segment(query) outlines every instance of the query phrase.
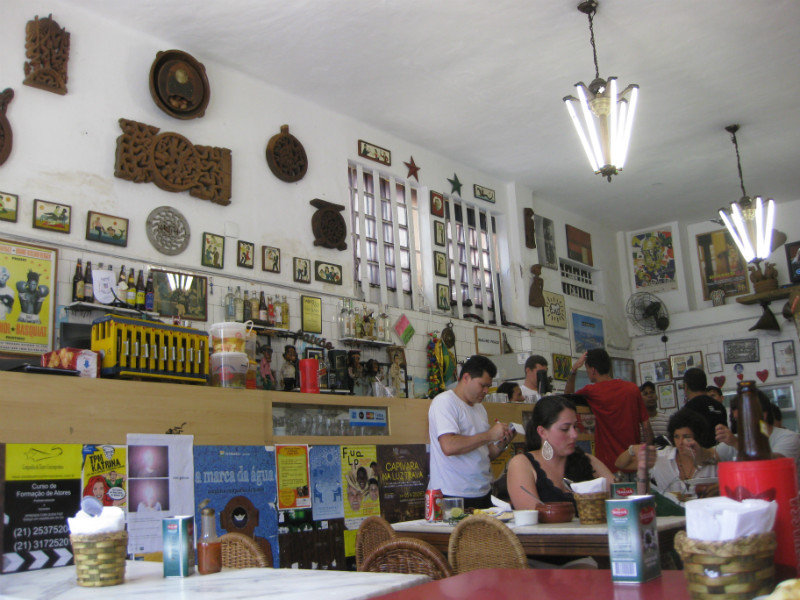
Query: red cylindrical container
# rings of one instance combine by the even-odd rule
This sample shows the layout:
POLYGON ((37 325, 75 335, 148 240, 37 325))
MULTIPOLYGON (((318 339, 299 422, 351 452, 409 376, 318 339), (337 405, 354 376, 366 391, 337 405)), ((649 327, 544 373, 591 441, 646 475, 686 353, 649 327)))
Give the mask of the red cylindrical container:
POLYGON ((300 391, 304 393, 320 393, 318 375, 318 359, 299 359, 300 385, 300 391))
POLYGON ((791 512, 791 500, 798 496, 798 483, 795 462, 792 458, 778 458, 769 460, 736 462, 720 462, 718 466, 719 486, 721 494, 739 501, 749 498, 755 498, 778 501, 778 510, 774 530, 778 541, 775 556, 775 563, 791 569, 798 569, 798 558, 795 546, 795 536, 800 534, 794 530, 791 512))
POLYGON ((425 519, 430 522, 443 520, 442 507, 442 502, 443 494, 441 490, 435 490, 427 489, 425 496, 425 519))

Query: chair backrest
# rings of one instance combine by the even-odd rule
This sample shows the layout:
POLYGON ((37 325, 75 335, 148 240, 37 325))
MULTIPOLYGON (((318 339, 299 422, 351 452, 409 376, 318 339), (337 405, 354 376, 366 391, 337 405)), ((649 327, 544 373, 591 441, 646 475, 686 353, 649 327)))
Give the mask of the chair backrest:
POLYGON ((398 573, 409 574, 424 574, 435 580, 452 576, 453 572, 442 553, 428 543, 421 540, 410 538, 397 537, 382 544, 367 557, 362 565, 361 571, 366 572, 398 573))
POLYGON ((477 514, 463 519, 456 527, 449 538, 448 551, 449 561, 455 573, 461 573, 472 570, 488 568, 528 568, 527 557, 520 541, 512 530, 494 517, 477 514))
POLYGON ((361 566, 366 558, 381 544, 394 538, 395 533, 389 522, 378 516, 369 516, 362 521, 357 532, 355 555, 357 570, 361 570, 361 566))
POLYGON ((233 568, 272 567, 272 554, 265 552, 253 538, 236 532, 223 534, 220 538, 222 550, 222 567, 233 568))

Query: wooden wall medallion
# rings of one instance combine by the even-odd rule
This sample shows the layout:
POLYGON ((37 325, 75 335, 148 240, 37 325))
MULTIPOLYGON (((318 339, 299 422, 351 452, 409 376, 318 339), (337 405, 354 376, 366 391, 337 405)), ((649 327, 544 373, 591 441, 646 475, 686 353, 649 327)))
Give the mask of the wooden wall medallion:
POLYGON ((0 95, 0 166, 6 161, 11 152, 13 140, 12 130, 9 122, 6 116, 6 112, 8 105, 15 95, 11 88, 6 88, 0 95))
POLYGON ((285 182, 296 182, 303 178, 307 171, 308 161, 303 145, 294 136, 289 133, 289 126, 285 124, 280 127, 280 132, 272 137, 267 144, 266 153, 266 159, 270 169, 276 177, 285 182))
POLYGON ((153 182, 162 189, 173 192, 189 191, 190 195, 222 205, 230 205, 231 191, 231 149, 195 145, 179 134, 170 132, 159 133, 159 128, 127 119, 120 119, 119 123, 123 132, 117 140, 115 176, 137 183, 153 182))
POLYGON ((342 205, 336 204, 319 199, 314 199, 309 203, 317 209, 312 218, 312 231, 315 237, 314 246, 320 246, 333 249, 344 250, 347 248, 346 238, 347 230, 345 221, 341 213, 346 208, 342 205))
POLYGON ((70 34, 49 16, 41 20, 37 16, 26 24, 26 56, 28 60, 24 66, 25 79, 23 83, 29 86, 63 95, 67 94, 67 63, 69 58, 70 40, 70 34))
POLYGON ((204 65, 187 53, 178 50, 159 51, 151 67, 149 79, 149 87, 152 98, 158 107, 170 116, 185 120, 203 117, 210 99, 210 88, 204 65))

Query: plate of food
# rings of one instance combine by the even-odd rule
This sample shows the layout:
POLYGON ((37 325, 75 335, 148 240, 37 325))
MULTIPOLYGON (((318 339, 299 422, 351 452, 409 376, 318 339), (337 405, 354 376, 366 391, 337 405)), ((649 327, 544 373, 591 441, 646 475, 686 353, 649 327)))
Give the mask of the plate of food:
POLYGON ((513 517, 513 512, 504 510, 504 509, 497 507, 493 507, 485 509, 475 509, 473 514, 485 514, 496 518, 502 521, 510 521, 513 517))

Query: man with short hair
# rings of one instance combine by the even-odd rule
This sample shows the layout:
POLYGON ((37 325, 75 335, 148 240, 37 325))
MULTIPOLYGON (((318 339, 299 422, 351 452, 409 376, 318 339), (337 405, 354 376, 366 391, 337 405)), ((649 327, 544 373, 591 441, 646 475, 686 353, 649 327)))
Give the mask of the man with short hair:
MULTIPOLYGON (((658 410, 658 401, 655 386, 653 382, 647 381, 639 387, 646 408, 648 413, 650 423, 654 438, 658 439, 667 440, 669 416, 666 412, 658 410)), ((656 445, 660 447, 666 445, 662 442, 659 446, 658 442, 656 445)))
POLYGON ((617 457, 631 445, 643 442, 649 445, 653 445, 653 434, 646 409, 639 388, 633 383, 611 377, 611 361, 607 352, 600 347, 586 352, 574 363, 565 387, 565 394, 574 393, 576 371, 585 365, 587 374, 591 383, 576 392, 585 398, 595 417, 596 422, 595 435, 595 454, 612 472, 616 470, 615 464, 617 457), (641 440, 640 427, 645 438, 641 440))
POLYGON ((538 401, 540 396, 538 389, 538 375, 539 371, 547 371, 548 363, 546 359, 540 355, 532 355, 527 358, 524 366, 525 378, 524 383, 520 384, 520 388, 525 401, 529 403, 534 403, 538 401))
POLYGON ((686 370, 684 374, 684 387, 687 400, 685 407, 698 413, 707 423, 706 434, 697 442, 707 449, 715 445, 715 427, 719 424, 728 426, 727 412, 723 404, 706 394, 707 384, 706 375, 702 369, 693 367, 686 370))
POLYGON ((497 371, 496 366, 486 357, 477 355, 470 358, 464 363, 456 387, 438 394, 433 400, 429 409, 430 477, 428 489, 440 489, 445 497, 463 497, 465 508, 487 508, 491 506, 490 493, 492 478, 489 462, 503 451, 515 433, 499 421, 490 427, 486 411, 481 404, 497 371))

